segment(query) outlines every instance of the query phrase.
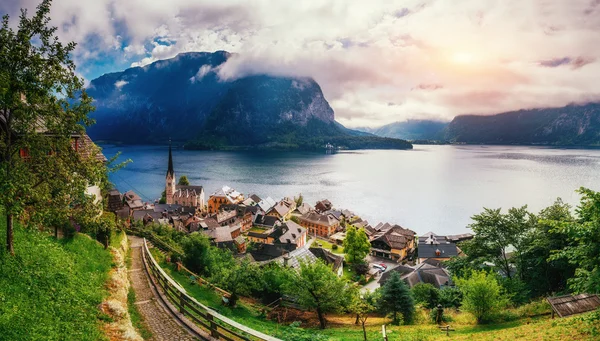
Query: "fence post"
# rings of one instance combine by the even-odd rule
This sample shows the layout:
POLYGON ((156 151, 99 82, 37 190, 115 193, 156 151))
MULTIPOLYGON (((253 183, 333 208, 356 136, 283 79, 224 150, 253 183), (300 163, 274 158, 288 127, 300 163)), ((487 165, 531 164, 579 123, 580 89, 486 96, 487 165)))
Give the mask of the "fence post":
POLYGON ((183 292, 179 291, 180 310, 180 313, 183 315, 185 315, 185 296, 183 292))
POLYGON ((217 339, 219 338, 219 334, 217 328, 217 324, 214 322, 212 314, 209 312, 206 313, 206 318, 208 321, 210 325, 211 336, 217 339))

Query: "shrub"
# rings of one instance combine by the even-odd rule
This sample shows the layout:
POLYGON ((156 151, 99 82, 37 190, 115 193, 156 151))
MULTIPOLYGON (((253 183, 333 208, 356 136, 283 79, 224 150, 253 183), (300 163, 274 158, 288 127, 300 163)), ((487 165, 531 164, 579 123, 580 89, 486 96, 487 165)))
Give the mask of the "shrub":
POLYGON ((439 299, 439 289, 435 288, 432 284, 426 283, 418 283, 411 289, 415 300, 415 303, 423 305, 426 309, 432 309, 437 306, 439 299))
POLYGON ((456 287, 445 287, 439 291, 439 303, 445 308, 451 308, 449 307, 458 308, 461 306, 461 302, 463 297, 461 291, 456 287))
POLYGON ((462 308, 474 315, 478 323, 483 323, 491 321, 493 316, 502 308, 506 306, 508 302, 506 298, 502 296, 502 288, 498 282, 495 275, 486 273, 485 271, 472 271, 467 274, 467 277, 457 279, 456 282, 463 295, 462 308))
POLYGON ((338 245, 336 244, 332 244, 331 249, 333 250, 337 250, 338 249, 338 245))
MULTIPOLYGON (((435 323, 437 322, 437 315, 438 309, 436 308, 432 308, 429 315, 431 321, 435 323)), ((448 323, 453 321, 452 317, 450 315, 442 313, 442 322, 448 323)))
POLYGON ((352 265, 354 272, 359 275, 366 275, 368 272, 369 268, 368 263, 364 262, 360 262, 352 265))

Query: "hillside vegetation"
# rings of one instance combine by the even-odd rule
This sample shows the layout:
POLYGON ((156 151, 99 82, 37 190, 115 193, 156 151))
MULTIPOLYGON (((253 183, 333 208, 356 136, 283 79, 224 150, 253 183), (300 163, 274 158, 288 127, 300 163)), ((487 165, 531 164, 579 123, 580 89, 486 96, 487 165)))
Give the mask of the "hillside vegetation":
POLYGON ((586 105, 571 105, 560 108, 554 108, 522 110, 487 116, 467 115, 455 117, 453 121, 446 127, 444 139, 453 142, 492 144, 537 144, 560 145, 600 145, 600 104, 591 103, 586 105))
MULTIPOLYGON (((112 257, 100 244, 85 235, 77 234, 71 239, 58 241, 44 233, 33 230, 28 230, 16 223, 15 230, 15 256, 10 256, 4 251, 0 251, 0 340, 105 340, 101 327, 102 319, 108 318, 101 315, 98 306, 107 293, 104 287, 112 262, 112 257)), ((0 234, 4 236, 6 227, 4 220, 0 224, 0 234)))

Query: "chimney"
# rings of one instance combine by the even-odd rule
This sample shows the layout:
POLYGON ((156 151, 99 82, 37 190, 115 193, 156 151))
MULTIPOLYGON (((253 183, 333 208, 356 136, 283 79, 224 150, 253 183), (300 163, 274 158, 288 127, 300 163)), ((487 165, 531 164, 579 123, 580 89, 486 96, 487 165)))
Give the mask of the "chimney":
POLYGON ((284 267, 287 267, 290 259, 291 257, 289 256, 289 252, 285 255, 284 255, 283 259, 284 267))

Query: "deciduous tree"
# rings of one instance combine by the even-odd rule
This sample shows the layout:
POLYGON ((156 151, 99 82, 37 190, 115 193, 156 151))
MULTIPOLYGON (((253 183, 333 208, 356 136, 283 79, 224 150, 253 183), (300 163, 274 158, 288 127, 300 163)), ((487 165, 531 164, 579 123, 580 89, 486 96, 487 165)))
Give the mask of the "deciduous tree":
POLYGON ((462 308, 474 315, 478 323, 488 322, 494 314, 501 308, 506 306, 508 300, 501 295, 501 287, 495 276, 484 271, 472 271, 464 278, 457 278, 456 283, 463 295, 462 308))
POLYGON ((358 229, 352 225, 347 228, 346 233, 346 237, 343 241, 344 251, 346 255, 346 260, 350 263, 362 262, 366 256, 369 252, 371 246, 368 237, 362 228, 358 229))
POLYGON ((190 184, 190 183, 186 175, 181 175, 178 182, 178 185, 185 186, 189 186, 190 184))
POLYGON ((299 271, 294 273, 293 280, 286 284, 285 290, 289 295, 297 297, 299 304, 307 308, 316 310, 319 320, 321 329, 326 328, 326 323, 325 314, 331 312, 340 310, 343 306, 343 301, 346 295, 344 294, 346 283, 332 272, 330 267, 319 260, 311 264, 300 260, 300 267, 299 271))
MULTIPOLYGON (((75 47, 75 43, 62 44, 55 35, 56 28, 49 25, 50 0, 45 0, 38 6, 35 14, 29 18, 26 10, 22 10, 16 29, 11 28, 8 15, 3 16, 0 31, 0 202, 7 221, 6 248, 13 255, 13 220, 22 218, 28 208, 43 208, 49 204, 63 204, 81 195, 89 184, 95 184, 105 179, 106 167, 95 159, 97 148, 88 144, 89 152, 84 156, 73 149, 73 137, 84 134, 86 126, 92 123, 87 114, 92 110, 92 99, 88 97, 83 87, 83 80, 77 77, 71 55, 75 47)), ((65 204, 65 210, 70 208, 65 204)))

